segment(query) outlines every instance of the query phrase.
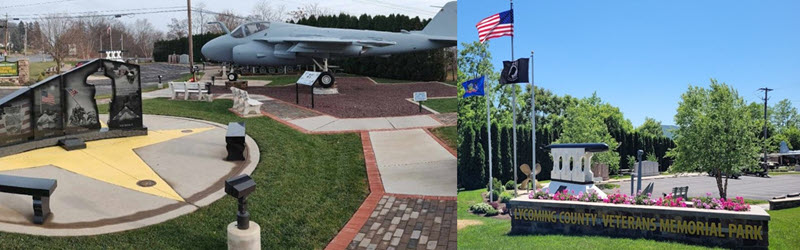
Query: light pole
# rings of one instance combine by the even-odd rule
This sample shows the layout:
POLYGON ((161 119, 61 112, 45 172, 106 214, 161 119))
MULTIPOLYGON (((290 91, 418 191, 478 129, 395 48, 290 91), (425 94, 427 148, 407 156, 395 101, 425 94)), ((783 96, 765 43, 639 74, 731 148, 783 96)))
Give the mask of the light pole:
POLYGON ((187 4, 188 26, 188 39, 189 61, 190 71, 192 74, 192 80, 196 82, 195 76, 195 72, 193 62, 193 44, 192 25, 191 4, 191 0, 187 0, 187 4))

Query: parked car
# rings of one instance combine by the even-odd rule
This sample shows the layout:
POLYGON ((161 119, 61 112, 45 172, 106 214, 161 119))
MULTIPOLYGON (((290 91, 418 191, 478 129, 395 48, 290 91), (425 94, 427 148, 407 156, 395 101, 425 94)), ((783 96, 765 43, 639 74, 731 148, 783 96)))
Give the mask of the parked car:
MULTIPOLYGON (((738 179, 741 175, 741 173, 736 173, 730 174, 726 173, 722 173, 723 178, 724 177, 728 177, 734 179, 738 179)), ((708 172, 708 175, 712 177, 715 177, 715 173, 713 171, 709 171, 711 172, 708 172)))

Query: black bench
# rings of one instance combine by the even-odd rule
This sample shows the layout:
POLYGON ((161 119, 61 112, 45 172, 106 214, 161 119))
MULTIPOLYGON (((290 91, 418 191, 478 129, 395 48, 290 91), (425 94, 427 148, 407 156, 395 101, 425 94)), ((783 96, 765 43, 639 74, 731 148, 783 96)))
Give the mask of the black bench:
POLYGON ((228 154, 225 160, 230 161, 241 161, 245 160, 244 154, 245 146, 245 122, 229 122, 226 135, 226 147, 228 154))
MULTIPOLYGON (((681 187, 673 187, 672 191, 673 197, 681 197, 685 200, 688 199, 688 186, 685 186, 681 187)), ((664 193, 663 192, 663 196, 665 196, 668 194, 664 193)))
POLYGON ((50 214, 49 198, 56 188, 58 182, 54 179, 48 179, 25 177, 4 175, 0 175, 0 192, 19 194, 29 195, 33 196, 34 222, 36 224, 43 224, 44 222, 50 214))

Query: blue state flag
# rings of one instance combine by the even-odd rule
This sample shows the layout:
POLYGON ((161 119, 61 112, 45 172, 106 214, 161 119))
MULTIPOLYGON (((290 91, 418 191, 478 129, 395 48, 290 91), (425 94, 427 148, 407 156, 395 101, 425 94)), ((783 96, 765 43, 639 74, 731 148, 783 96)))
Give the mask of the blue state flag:
POLYGON ((485 77, 481 75, 481 77, 469 80, 463 83, 462 84, 462 85, 465 90, 465 92, 463 96, 464 98, 472 96, 484 96, 484 81, 485 77))

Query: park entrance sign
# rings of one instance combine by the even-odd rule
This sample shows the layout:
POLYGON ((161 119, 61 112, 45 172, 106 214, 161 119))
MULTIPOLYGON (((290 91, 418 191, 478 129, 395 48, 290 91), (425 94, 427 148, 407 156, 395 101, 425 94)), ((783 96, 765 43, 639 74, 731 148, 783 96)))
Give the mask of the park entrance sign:
POLYGON ((140 73, 138 65, 102 59, 97 59, 62 74, 53 76, 30 86, 18 90, 0 99, 0 157, 38 148, 53 146, 63 139, 73 138, 85 141, 127 136, 146 135, 148 130, 143 126, 142 113, 140 73), (95 96, 95 86, 86 82, 87 77, 98 72, 111 79, 112 95, 109 110, 108 130, 101 128, 95 96))
POLYGON ((763 209, 757 206, 752 206, 750 211, 743 212, 739 211, 714 210, 691 208, 594 203, 575 201, 535 200, 523 195, 510 201, 508 206, 511 217, 511 234, 556 234, 589 235, 666 240, 711 246, 731 248, 747 248, 766 249, 768 245, 768 224, 770 217, 763 209))
MULTIPOLYGON (((661 203, 646 205, 636 205, 604 203, 619 198, 619 194, 612 198, 595 187, 592 180, 593 175, 589 166, 593 153, 608 150, 607 144, 556 144, 548 146, 551 150, 554 164, 551 183, 545 189, 549 189, 549 194, 539 191, 533 194, 512 199, 506 206, 511 218, 511 234, 554 234, 589 235, 666 240, 719 247, 765 249, 769 246, 768 231, 769 214, 760 207, 752 206, 749 211, 736 211, 661 206, 661 203), (576 193, 583 192, 576 200, 562 198, 546 199, 541 196, 552 195, 557 189, 576 193), (592 202, 581 195, 594 192, 601 198, 592 202)), ((673 196, 669 194, 666 199, 673 196)))

